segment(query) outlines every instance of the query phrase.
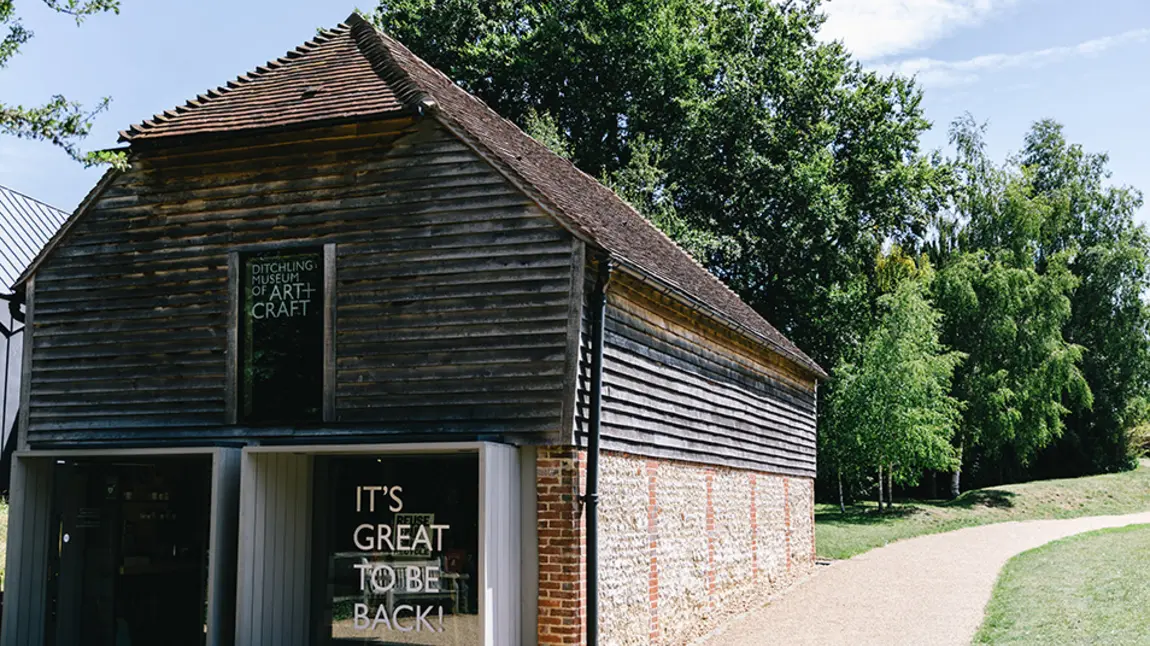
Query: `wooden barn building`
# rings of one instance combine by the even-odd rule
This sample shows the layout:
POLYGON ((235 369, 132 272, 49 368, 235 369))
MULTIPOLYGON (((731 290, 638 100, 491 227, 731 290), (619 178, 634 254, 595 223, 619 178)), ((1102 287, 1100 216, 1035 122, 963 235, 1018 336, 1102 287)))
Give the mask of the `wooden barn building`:
POLYGON ((814 362, 607 188, 551 152, 357 15, 283 56, 122 133, 131 167, 107 173, 13 288, 23 297, 27 327, 0 646, 437 644, 680 644, 698 636, 792 580, 813 563, 816 383, 825 374, 814 362))

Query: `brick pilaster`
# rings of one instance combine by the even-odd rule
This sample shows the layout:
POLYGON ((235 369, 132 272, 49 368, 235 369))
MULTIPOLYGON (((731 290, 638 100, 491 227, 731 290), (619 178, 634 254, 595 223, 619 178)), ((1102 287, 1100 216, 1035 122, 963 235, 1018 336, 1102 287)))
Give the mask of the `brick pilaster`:
POLYGON ((786 568, 789 573, 792 566, 791 537, 791 521, 790 516, 791 514, 789 492, 789 478, 783 477, 785 532, 786 568))
POLYGON ((809 503, 810 511, 810 522, 809 526, 811 531, 811 564, 815 563, 817 556, 815 525, 815 500, 814 483, 812 479, 809 487, 810 491, 810 499, 809 503))
POLYGON ((757 583, 759 574, 758 556, 757 529, 758 531, 756 494, 757 484, 757 478, 755 473, 751 472, 748 476, 749 480, 750 494, 750 508, 751 542, 752 581, 757 583))
POLYGON ((714 469, 708 468, 705 473, 706 491, 706 527, 708 550, 707 582, 708 586, 708 605, 712 607, 715 603, 716 584, 715 559, 715 521, 713 501, 713 489, 714 469))
POLYGON ((658 510, 656 497, 658 461, 649 459, 646 464, 646 470, 648 482, 648 502, 647 513, 648 521, 649 569, 649 638, 651 644, 658 644, 661 640, 661 632, 658 612, 659 590, 659 574, 657 558, 658 534, 658 510))
POLYGON ((537 458, 537 528, 539 547, 538 617, 537 638, 539 645, 578 645, 584 642, 585 584, 585 550, 582 507, 578 498, 585 476, 585 455, 573 447, 540 447, 537 458))

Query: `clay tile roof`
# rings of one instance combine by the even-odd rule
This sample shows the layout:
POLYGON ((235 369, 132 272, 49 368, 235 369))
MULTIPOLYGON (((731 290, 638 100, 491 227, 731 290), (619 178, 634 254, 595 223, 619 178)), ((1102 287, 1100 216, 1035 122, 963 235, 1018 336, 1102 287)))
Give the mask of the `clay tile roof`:
POLYGON ((667 286, 680 298, 766 345, 821 378, 827 373, 728 288, 608 188, 543 146, 389 36, 381 33, 356 13, 347 22, 231 83, 120 134, 123 140, 133 142, 170 136, 239 131, 353 117, 379 116, 391 113, 427 111, 477 149, 579 236, 610 253, 621 265, 667 286))
POLYGON ((67 213, 0 185, 0 288, 5 288, 15 281, 57 231, 67 217, 67 213))
POLYGON ((317 37, 283 56, 267 63, 225 85, 198 96, 184 105, 157 115, 120 133, 120 141, 133 142, 171 136, 227 132, 244 129, 288 126, 320 119, 378 116, 404 111, 405 103, 396 88, 379 75, 370 60, 359 52, 348 26, 342 25, 334 30, 324 30, 317 37))

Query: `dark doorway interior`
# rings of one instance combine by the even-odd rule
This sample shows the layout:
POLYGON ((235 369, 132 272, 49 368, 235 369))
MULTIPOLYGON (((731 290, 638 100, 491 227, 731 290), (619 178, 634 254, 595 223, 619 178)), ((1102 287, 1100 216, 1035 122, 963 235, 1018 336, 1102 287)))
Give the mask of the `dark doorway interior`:
POLYGON ((205 640, 207 549, 210 518, 211 462, 208 456, 191 457, 57 460, 54 477, 54 534, 49 563, 47 644, 58 646, 200 646, 205 640))

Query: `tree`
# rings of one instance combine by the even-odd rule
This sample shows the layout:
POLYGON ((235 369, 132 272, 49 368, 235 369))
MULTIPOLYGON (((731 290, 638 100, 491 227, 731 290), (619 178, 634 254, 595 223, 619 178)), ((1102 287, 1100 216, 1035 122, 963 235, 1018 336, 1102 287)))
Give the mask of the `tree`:
POLYGON ((731 250, 705 258, 706 264, 769 320, 823 364, 832 365, 865 334, 866 311, 874 308, 854 281, 873 272, 873 260, 886 240, 905 241, 920 234, 939 199, 943 173, 919 151, 919 135, 929 126, 920 109, 921 94, 910 80, 864 71, 838 43, 822 43, 816 36, 823 21, 818 2, 718 2, 709 30, 717 68, 691 109, 671 176, 680 188, 677 197, 680 213, 694 228, 734 242, 731 250))
POLYGON ((577 166, 609 183, 738 292, 740 296, 824 365, 834 365, 844 350, 860 343, 874 308, 861 287, 884 240, 911 238, 925 230, 928 216, 942 198, 943 169, 918 151, 918 137, 929 125, 922 116, 920 93, 911 80, 864 71, 839 44, 817 39, 823 20, 818 0, 781 3, 764 0, 625 0, 609 3, 581 0, 532 3, 516 0, 482 3, 477 0, 383 0, 373 20, 510 120, 525 127, 531 110, 549 115, 577 166))
POLYGON ((1045 461, 1044 476, 1066 476, 1126 469, 1136 465, 1129 438, 1136 428, 1147 421, 1147 394, 1150 390, 1150 312, 1143 298, 1150 280, 1150 235, 1133 218, 1142 203, 1141 193, 1128 187, 1105 186, 1108 175, 1106 155, 1090 154, 1066 141, 1061 125, 1047 119, 1036 123, 1027 135, 1019 163, 1027 172, 1033 191, 1051 206, 1040 240, 1039 261, 1065 250, 1073 251, 1068 268, 1081 281, 1071 298, 1071 316, 1065 327, 1065 338, 1086 348, 1081 368, 1095 400, 1091 411, 1076 411, 1067 418, 1064 436, 1040 457, 1045 461))
POLYGON ((382 0, 372 17, 375 23, 513 122, 525 126, 530 113, 548 114, 569 144, 573 161, 585 172, 597 176, 625 167, 635 135, 642 133, 658 141, 684 119, 688 101, 701 89, 702 80, 711 73, 710 51, 702 29, 710 9, 700 0, 635 0, 607 3, 584 0, 560 0, 544 3, 510 0, 483 2, 476 0, 382 0))
MULTIPOLYGON (((1053 214, 1049 200, 1033 191, 1031 174, 1015 165, 996 166, 987 159, 982 140, 983 129, 968 116, 954 122, 950 137, 958 152, 953 167, 958 178, 950 214, 942 217, 933 251, 940 268, 935 287, 936 302, 944 314, 943 341, 969 356, 956 373, 954 393, 966 407, 955 443, 961 459, 969 466, 979 458, 1000 470, 1010 461, 1024 465, 1064 432, 1063 418, 1074 408, 1087 409, 1092 403, 1091 391, 1079 368, 1085 349, 1067 340, 1062 332, 1071 317, 1071 295, 1079 283, 1069 267, 1072 250, 1043 247, 1043 233, 1053 214)), ((959 495, 961 468, 953 472, 951 494, 959 495)))
POLYGON ((884 469, 892 483, 915 484, 924 469, 949 470, 958 464, 952 440, 961 419, 960 401, 950 395, 952 377, 964 355, 947 349, 940 341, 941 315, 928 300, 935 272, 924 258, 917 263, 897 249, 878 259, 879 288, 887 292, 878 299, 881 315, 877 327, 867 335, 854 361, 840 361, 834 372, 834 390, 830 405, 829 432, 820 437, 822 456, 842 473, 877 472, 881 507, 884 469))
MULTIPOLYGON (((108 151, 81 152, 79 144, 90 132, 94 117, 107 108, 110 99, 104 98, 94 108, 86 109, 79 103, 67 100, 63 95, 56 95, 43 105, 30 107, 8 104, 0 100, 0 132, 20 138, 46 141, 61 148, 71 157, 88 165, 104 163, 122 163, 122 156, 108 151)), ((21 47, 33 37, 34 33, 25 28, 15 12, 14 0, 0 0, 0 32, 7 31, 0 43, 0 68, 4 68, 21 47)), ((78 25, 91 15, 107 12, 119 13, 119 0, 43 0, 46 5, 56 12, 72 16, 78 25)))

